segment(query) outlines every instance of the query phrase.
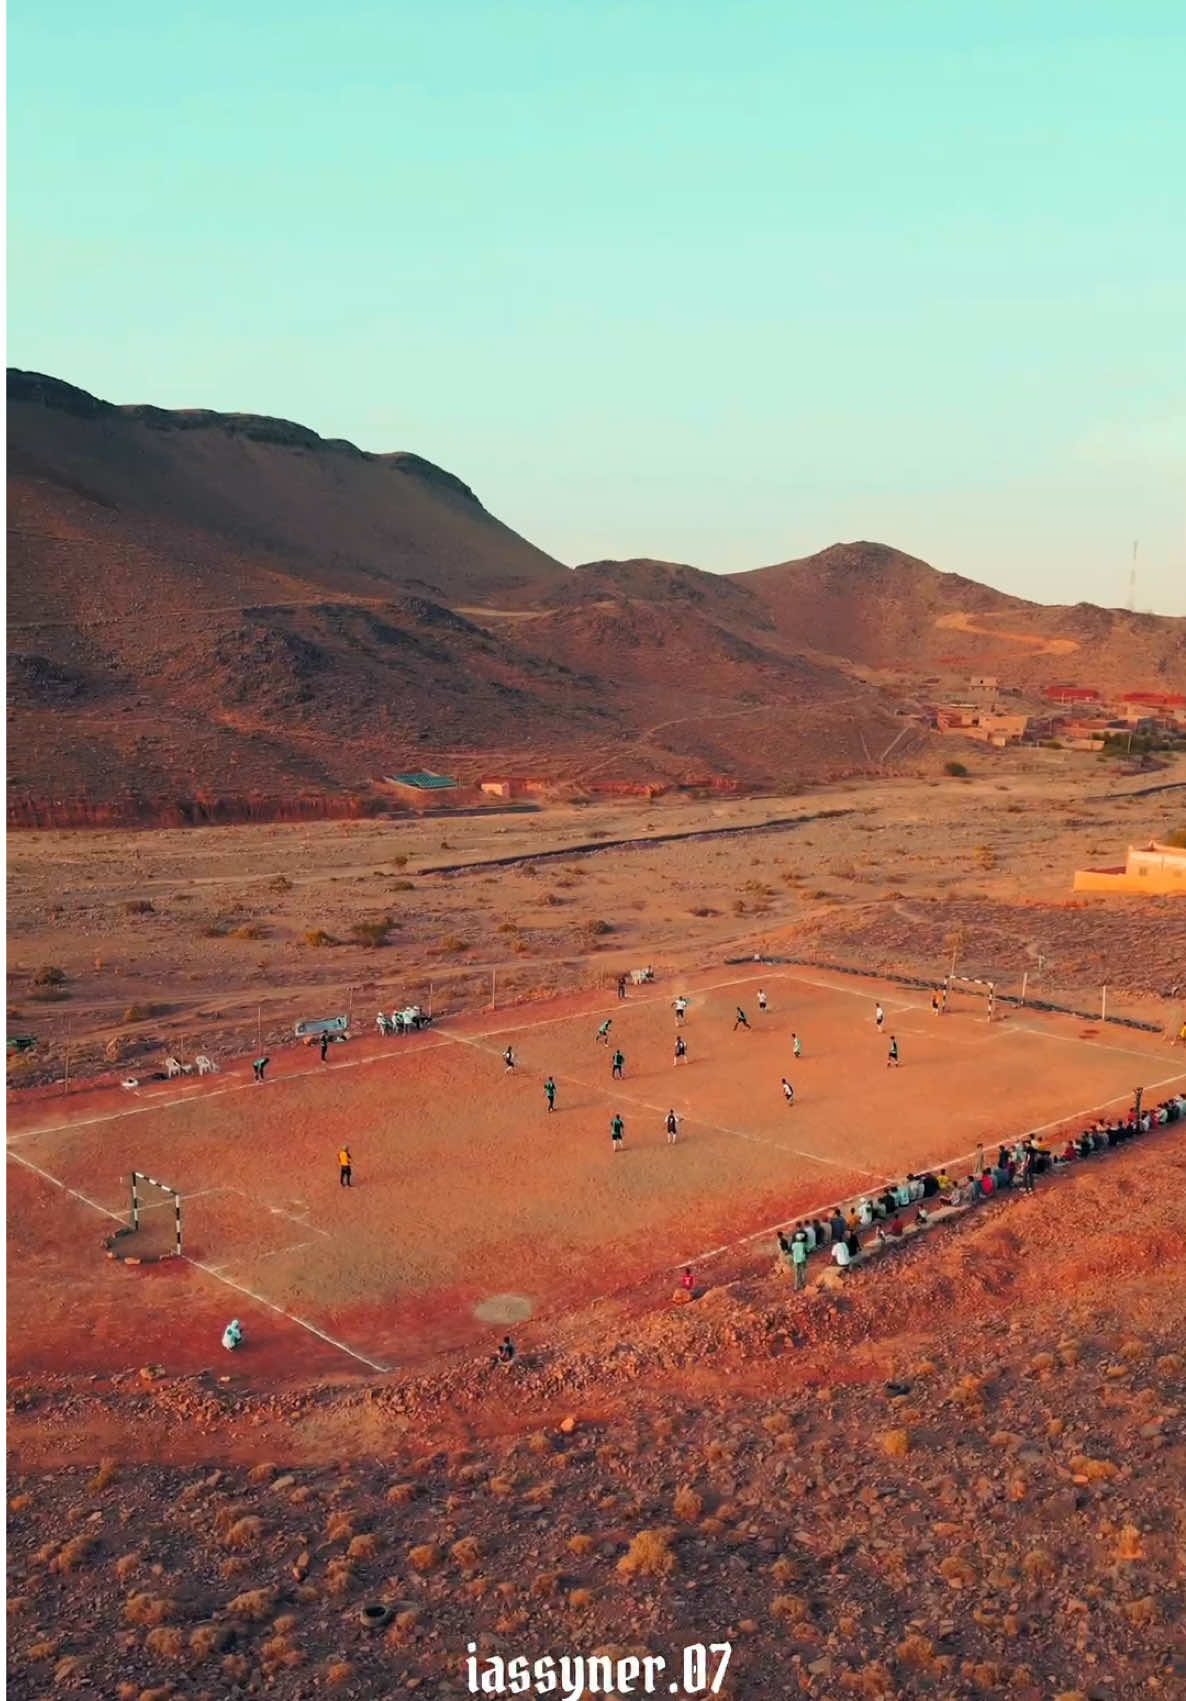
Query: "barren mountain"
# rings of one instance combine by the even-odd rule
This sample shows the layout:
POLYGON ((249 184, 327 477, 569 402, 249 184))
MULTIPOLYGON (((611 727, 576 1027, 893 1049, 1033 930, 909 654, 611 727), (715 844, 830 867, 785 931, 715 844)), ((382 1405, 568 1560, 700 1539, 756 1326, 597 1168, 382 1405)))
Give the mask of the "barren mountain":
POLYGON ((1186 620, 1101 608, 1082 602, 1071 607, 1042 605, 1009 596, 876 542, 835 544, 813 556, 730 576, 733 585, 755 597, 768 613, 780 637, 802 649, 874 668, 930 673, 990 672, 1025 687, 1064 679, 1108 688, 1186 690, 1186 620))
POLYGON ((1186 681, 1186 623, 1087 608, 1039 609, 875 544, 838 545, 810 559, 728 577, 661 560, 598 561, 570 571, 494 518, 461 480, 413 454, 373 455, 281 419, 113 405, 50 377, 9 372, 9 818, 47 822, 184 813, 188 805, 264 813, 299 792, 315 806, 365 790, 376 776, 410 766, 443 765, 470 779, 493 764, 554 779, 674 780, 722 776, 764 786, 822 779, 927 757, 927 735, 894 721, 895 700, 860 675, 891 668, 903 684, 924 672, 991 671, 1030 686, 1053 677, 1171 688, 1186 681))

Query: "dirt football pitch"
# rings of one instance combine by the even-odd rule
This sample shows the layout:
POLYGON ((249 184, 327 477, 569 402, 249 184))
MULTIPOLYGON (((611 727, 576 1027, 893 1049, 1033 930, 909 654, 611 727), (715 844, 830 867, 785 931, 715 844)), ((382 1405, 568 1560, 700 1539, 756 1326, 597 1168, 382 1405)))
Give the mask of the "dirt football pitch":
MULTIPOLYGON (((9 1117, 9 1369, 102 1374, 155 1362, 168 1370, 229 1367, 218 1338, 230 1316, 241 1318, 248 1344, 235 1369, 276 1378, 396 1369, 445 1349, 492 1346, 506 1327, 536 1332, 573 1305, 675 1275, 686 1261, 711 1281, 714 1261, 798 1214, 822 1209, 909 1170, 972 1157, 975 1149, 1128 1102, 1137 1084, 1158 1095, 1184 1080, 1180 1055, 1147 1035, 1010 1009, 990 1025, 977 998, 936 1018, 927 997, 870 980, 757 966, 708 971, 685 982, 632 988, 625 1003, 601 993, 445 1021, 422 1034, 382 1040, 371 1033, 319 1055, 296 1047, 274 1057, 266 1083, 253 1084, 247 1058, 210 1077, 13 1101, 9 1117), (130 1171, 154 1176, 183 1195, 184 1256, 131 1267, 105 1258, 101 1241, 128 1218, 130 1171), (674 996, 688 992, 687 1063, 674 1067, 674 996), (345 1143, 353 1156, 353 1186, 340 1186, 337 1154, 345 1143), (624 1150, 613 1152, 609 1124, 616 1112, 626 1120, 624 1150), (663 1121, 670 1108, 681 1118, 677 1145, 668 1145, 663 1121), (897 1035, 902 1067, 886 1066, 890 1033, 897 1035), (556 1111, 548 1115, 543 1080, 557 1081, 556 1111), (611 1054, 625 1053, 624 1080, 611 1080, 611 1054), (608 1047, 594 1037, 604 1017, 613 1019, 608 1047), (794 1082, 795 1106, 784 1103, 781 1076, 794 1082), (882 1033, 873 1022, 878 997, 887 1011, 882 1033), (511 1044, 517 1068, 507 1073, 501 1054, 511 1044), (738 1003, 751 1026, 733 1031, 738 1003)), ((174 1228, 170 1203, 146 1189, 141 1233, 123 1242, 131 1253, 165 1251, 174 1228)))

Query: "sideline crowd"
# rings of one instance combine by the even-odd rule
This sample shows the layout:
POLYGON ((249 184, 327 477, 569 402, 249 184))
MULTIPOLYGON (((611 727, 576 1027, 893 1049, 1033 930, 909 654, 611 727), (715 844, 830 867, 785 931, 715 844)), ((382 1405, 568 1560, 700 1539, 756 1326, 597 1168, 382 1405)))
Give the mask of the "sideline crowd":
POLYGON ((895 1186, 887 1186, 881 1193, 864 1196, 844 1210, 837 1204, 830 1213, 804 1219, 777 1233, 780 1265, 794 1272, 796 1289, 806 1286, 809 1259, 817 1252, 827 1253, 838 1269, 847 1270, 869 1253, 900 1242, 910 1231, 904 1215, 913 1211, 913 1232, 927 1225, 935 1209, 963 1210, 999 1193, 1016 1188, 1032 1193, 1039 1175, 1053 1175, 1101 1151, 1118 1146, 1159 1126, 1186 1118, 1186 1095, 1177 1095, 1112 1123, 1100 1119, 1064 1141, 1049 1141, 1033 1136, 999 1148, 995 1162, 978 1164, 977 1171, 956 1182, 945 1169, 908 1175, 895 1186))

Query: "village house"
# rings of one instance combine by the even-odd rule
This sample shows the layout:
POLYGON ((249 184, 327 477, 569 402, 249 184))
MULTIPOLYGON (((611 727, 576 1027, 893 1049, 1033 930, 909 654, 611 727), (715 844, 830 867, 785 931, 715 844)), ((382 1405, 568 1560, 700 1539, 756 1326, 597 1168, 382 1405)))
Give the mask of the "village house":
POLYGON ((1074 891, 1156 895, 1186 895, 1186 849, 1151 841, 1147 846, 1129 848, 1125 865, 1121 867, 1079 870, 1075 872, 1073 886, 1074 891))

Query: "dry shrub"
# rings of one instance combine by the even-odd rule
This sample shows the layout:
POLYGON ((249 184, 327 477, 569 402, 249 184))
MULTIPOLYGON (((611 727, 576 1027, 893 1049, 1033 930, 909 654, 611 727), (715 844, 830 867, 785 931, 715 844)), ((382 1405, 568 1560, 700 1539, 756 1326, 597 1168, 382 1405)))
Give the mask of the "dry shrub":
POLYGON ((535 1596, 541 1598, 549 1598, 558 1592, 561 1582, 561 1573, 554 1571, 537 1571, 533 1578, 531 1585, 531 1593, 535 1596))
POLYGON ((1136 1626, 1150 1626, 1159 1619, 1158 1605, 1153 1595, 1148 1595, 1125 1603, 1123 1610, 1130 1623, 1136 1626))
POLYGON ((134 1570, 138 1567, 142 1560, 141 1552, 133 1551, 120 1556, 114 1563, 114 1568, 118 1579, 123 1580, 134 1570))
POLYGON ((262 1587, 242 1592, 234 1597, 227 1605, 226 1611, 233 1616, 252 1622, 259 1622, 271 1616, 275 1603, 275 1592, 262 1587))
POLYGON ((54 1675, 54 1684, 73 1683, 83 1677, 86 1669, 85 1660, 79 1655, 69 1655, 60 1660, 55 1668, 54 1675))
POLYGON ((1090 1481, 1111 1479, 1118 1475, 1118 1467, 1110 1460, 1092 1458, 1082 1455, 1076 1455, 1070 1462, 1072 1471, 1090 1481))
POLYGON ((884 1432, 879 1439, 883 1452, 891 1458, 903 1458, 910 1452, 912 1445, 911 1432, 905 1428, 898 1428, 884 1432))
POLYGON ((403 1637, 409 1636, 418 1623, 421 1615, 418 1607, 407 1607, 398 1612, 395 1616, 393 1628, 403 1637))
POLYGON ((1114 1556, 1120 1561, 1130 1562, 1144 1559, 1145 1554, 1140 1531, 1135 1525, 1124 1525, 1119 1535, 1114 1556))
POLYGON ((352 1538, 346 1551, 347 1558, 351 1560, 363 1560, 371 1558, 377 1553, 381 1545, 381 1539, 378 1534, 372 1532, 357 1535, 352 1538))
POLYGON ((327 1665, 325 1669, 325 1683, 333 1688, 349 1681, 353 1674, 353 1666, 349 1661, 339 1660, 327 1665))
POLYGON ((151 1627, 161 1625, 172 1615, 176 1603, 171 1599, 157 1596, 147 1592, 133 1592, 125 1603, 124 1616, 129 1623, 151 1627))
POLYGON ((253 1514, 236 1519, 226 1531, 223 1537, 223 1544, 230 1549, 242 1550, 256 1545, 260 1538, 263 1530, 262 1520, 253 1514))
POLYGON ((669 1574, 675 1569, 676 1557, 671 1547, 672 1533, 669 1529, 642 1529, 634 1537, 627 1552, 619 1559, 617 1568, 620 1573, 628 1576, 639 1575, 648 1576, 669 1574))
POLYGON ((440 1562, 440 1548, 433 1543, 422 1543, 411 1548, 408 1554, 408 1563, 415 1571, 426 1572, 434 1569, 440 1562))
POLYGON ((26 1510, 33 1504, 33 1496, 27 1492, 11 1497, 9 1507, 10 1512, 17 1514, 26 1510))
POLYGON ((92 1534, 84 1534, 75 1537, 63 1545, 51 1562, 49 1568, 51 1572, 68 1573, 78 1569, 89 1562, 99 1544, 96 1536, 92 1534))
POLYGON ((181 1656, 184 1640, 182 1631, 178 1626, 170 1625, 156 1627, 148 1631, 145 1640, 145 1647, 163 1659, 175 1659, 181 1656))
POLYGON ((304 936, 305 945, 313 949, 333 947, 338 941, 324 929, 313 929, 306 932, 304 936))
POLYGON ((25 1652, 25 1658, 29 1661, 42 1661, 55 1657, 60 1647, 61 1638, 55 1637, 37 1641, 29 1645, 25 1652))
POLYGON ((567 1544, 569 1551, 576 1555, 583 1556, 592 1553, 596 1547, 596 1543, 593 1537, 585 1533, 576 1533, 568 1539, 567 1544))
POLYGON ((685 1522, 695 1522, 701 1515, 704 1503, 701 1495, 689 1485, 681 1485, 676 1491, 673 1502, 673 1509, 677 1518, 685 1522))
POLYGON ((401 1504, 409 1502, 416 1496, 418 1489, 415 1483, 405 1481, 392 1484, 386 1492, 386 1500, 393 1504, 401 1504))
POLYGON ((96 1473, 88 1485, 89 1489, 94 1492, 99 1492, 106 1488, 115 1478, 117 1474, 116 1461, 110 1457, 105 1457, 100 1460, 96 1473))
POLYGON ((771 1602, 771 1612, 774 1617, 790 1620, 807 1620, 810 1616, 810 1604, 804 1596, 795 1594, 778 1594, 771 1602))
POLYGON ((896 1648, 897 1658, 904 1664, 920 1669, 928 1669, 933 1663, 933 1643, 929 1638, 916 1632, 906 1637, 896 1648))
POLYGON ((511 1495, 514 1490, 514 1484, 512 1480, 501 1476, 495 1476, 490 1478, 488 1486, 491 1492, 496 1495, 502 1497, 511 1495))
POLYGON ((1022 1572, 1027 1578, 1037 1581, 1051 1578, 1055 1575, 1056 1567, 1053 1557, 1046 1548, 1037 1547, 1028 1551, 1023 1557, 1021 1563, 1022 1572))
POLYGON ((468 1571, 475 1568, 482 1556, 482 1545, 474 1536, 466 1536, 453 1543, 450 1549, 451 1556, 459 1566, 468 1571))
POLYGON ((348 1541, 353 1538, 355 1531, 354 1519, 352 1515, 343 1513, 331 1513, 327 1519, 326 1530, 326 1539, 331 1542, 348 1541))
POLYGON ((241 1576, 251 1569, 252 1563, 244 1554, 233 1554, 220 1561, 218 1568, 219 1576, 225 1581, 230 1581, 241 1576))
POLYGON ((339 1598, 348 1593, 354 1581, 354 1569, 343 1555, 331 1560, 327 1568, 325 1580, 325 1588, 330 1597, 339 1598))
POLYGON ((956 1555, 945 1558, 939 1565, 939 1571, 950 1587, 957 1590, 974 1586, 977 1580, 977 1574, 973 1566, 965 1559, 956 1555))
POLYGON ((469 948, 468 941, 456 934, 448 934, 440 941, 440 950, 445 953, 454 954, 464 953, 469 948))
POLYGON ((1182 1368, 1183 1361, 1180 1355, 1171 1352, 1160 1356, 1156 1361, 1156 1368, 1166 1376, 1175 1376, 1182 1368))
POLYGON ((801 1575, 801 1567, 798 1562, 786 1557, 780 1557, 773 1562, 770 1567, 770 1574, 777 1583, 782 1584, 798 1580, 801 1575))
POLYGON ((583 1611, 590 1607, 593 1601, 593 1593, 588 1587, 581 1587, 571 1591, 568 1598, 568 1604, 573 1610, 583 1611))
POLYGON ((231 931, 231 938, 247 941, 255 941, 266 937, 266 929, 258 923, 248 922, 238 926, 231 931))
POLYGON ((233 1626, 228 1624, 208 1622, 197 1625, 190 1633, 189 1646, 191 1653, 198 1659, 207 1658, 210 1654, 224 1652, 235 1640, 236 1632, 233 1626))
POLYGON ((1119 1350, 1122 1357, 1129 1360, 1133 1360, 1143 1358, 1147 1351, 1147 1343, 1137 1338, 1130 1338, 1123 1342, 1119 1350))
POLYGON ((250 1670, 250 1662, 245 1655, 237 1653, 229 1653, 222 1659, 221 1668, 229 1684, 236 1684, 242 1682, 250 1670))

